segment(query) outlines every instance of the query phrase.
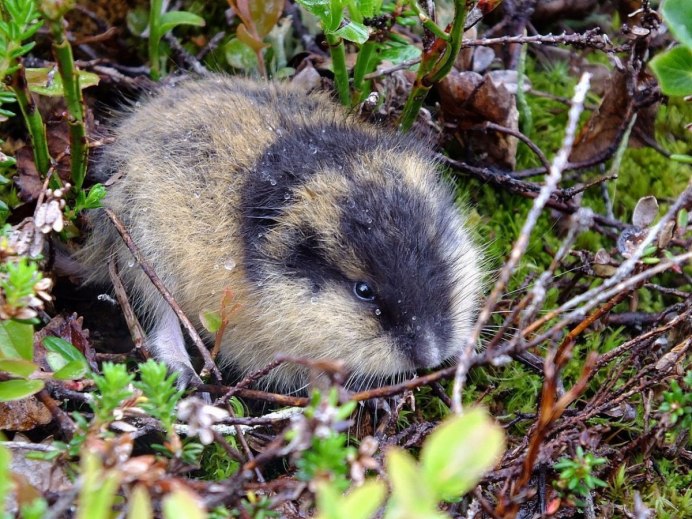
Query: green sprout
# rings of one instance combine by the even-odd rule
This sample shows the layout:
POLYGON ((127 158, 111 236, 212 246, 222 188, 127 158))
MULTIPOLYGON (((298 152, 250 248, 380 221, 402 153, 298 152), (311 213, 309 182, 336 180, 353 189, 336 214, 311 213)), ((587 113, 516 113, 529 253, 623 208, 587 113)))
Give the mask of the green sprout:
POLYGON ((556 463, 554 467, 559 473, 559 477, 557 486, 567 494, 579 497, 584 497, 597 487, 604 487, 608 484, 594 475, 594 469, 599 466, 607 462, 606 458, 597 457, 592 453, 585 454, 581 446, 577 446, 576 451, 576 456, 573 458, 563 458, 556 463))
POLYGON ((689 390, 692 388, 692 369, 686 375, 683 382, 686 387, 684 390, 675 379, 671 382, 669 391, 663 392, 663 402, 659 408, 659 412, 669 415, 670 424, 677 426, 681 430, 689 430, 692 426, 692 391, 689 390))

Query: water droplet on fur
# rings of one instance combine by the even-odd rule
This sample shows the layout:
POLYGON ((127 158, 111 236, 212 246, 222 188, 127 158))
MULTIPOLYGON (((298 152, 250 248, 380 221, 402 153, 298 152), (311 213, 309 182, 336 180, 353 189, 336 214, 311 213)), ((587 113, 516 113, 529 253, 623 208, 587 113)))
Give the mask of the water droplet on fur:
POLYGON ((356 206, 356 204, 354 200, 349 198, 347 201, 347 207, 351 209, 354 209, 356 206))
POLYGON ((113 297, 108 294, 103 293, 105 294, 100 294, 97 296, 97 300, 107 302, 113 305, 117 305, 117 302, 113 297))
POLYGON ((310 147, 310 151, 313 155, 317 154, 318 150, 318 148, 316 147, 310 147))
POLYGON ((375 310, 375 315, 380 316, 382 312, 381 309, 377 308, 375 310))
POLYGON ((313 304, 316 304, 317 302, 317 297, 314 296, 310 298, 310 302, 313 304))
POLYGON ((398 299, 397 302, 399 304, 401 304, 402 300, 400 299, 398 299))
POLYGON ((220 265, 219 264, 215 264, 213 267, 214 270, 218 270, 220 269, 220 265))
POLYGON ((230 271, 234 269, 236 267, 236 263, 234 259, 232 258, 227 258, 224 263, 224 267, 225 269, 230 271))
POLYGON ((270 185, 275 186, 277 185, 277 181, 273 178, 274 177, 270 178, 269 183, 270 181, 270 185))
POLYGON ((135 265, 135 261, 134 259, 130 259, 129 261, 128 259, 127 265, 129 268, 133 268, 135 265))
POLYGON ((201 195, 199 192, 194 192, 193 194, 194 198, 195 198, 199 199, 201 195))
POLYGON ((417 317, 416 316, 412 316, 411 319, 412 321, 416 321, 417 317))
POLYGON ((284 200, 289 200, 291 196, 289 192, 286 192, 284 195, 284 200))
POLYGON ((420 331, 421 327, 422 326, 418 325, 416 327, 416 331, 420 331))
POLYGON ((259 281, 256 283, 257 287, 263 287, 264 283, 263 281, 259 281))
POLYGON ((368 225, 369 223, 369 225, 373 223, 373 219, 371 218, 367 218, 367 220, 366 221, 368 225))

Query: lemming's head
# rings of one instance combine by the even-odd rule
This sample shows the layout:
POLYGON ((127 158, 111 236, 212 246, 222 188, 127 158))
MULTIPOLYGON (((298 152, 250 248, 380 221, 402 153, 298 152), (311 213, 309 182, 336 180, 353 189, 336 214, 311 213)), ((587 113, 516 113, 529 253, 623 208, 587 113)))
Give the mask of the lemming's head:
POLYGON ((393 135, 375 133, 369 129, 340 127, 297 128, 281 137, 266 150, 251 174, 255 176, 243 196, 243 234, 247 275, 257 288, 260 311, 254 316, 265 334, 253 337, 258 354, 281 351, 315 359, 341 359, 357 381, 366 382, 422 368, 433 367, 454 358, 470 326, 480 289, 480 257, 465 228, 464 221, 446 185, 439 181, 434 161, 416 144, 393 135))

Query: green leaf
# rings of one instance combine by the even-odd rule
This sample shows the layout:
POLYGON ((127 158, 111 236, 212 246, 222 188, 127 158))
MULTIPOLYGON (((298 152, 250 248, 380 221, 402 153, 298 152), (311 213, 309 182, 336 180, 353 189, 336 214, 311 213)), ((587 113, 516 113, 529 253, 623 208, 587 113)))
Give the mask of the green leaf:
POLYGON ((317 491, 318 519, 367 519, 373 516, 384 500, 386 489, 384 482, 373 480, 369 480, 360 487, 355 488, 347 496, 342 496, 337 490, 332 483, 326 481, 320 482, 317 491))
POLYGON ((381 10, 382 4, 382 0, 358 0, 354 3, 357 3, 357 8, 363 18, 371 18, 379 14, 381 10))
POLYGON ((13 486, 12 478, 10 472, 10 465, 12 458, 10 451, 6 448, 0 445, 0 475, 3 475, 0 478, 0 517, 2 517, 5 511, 5 504, 6 498, 13 486))
POLYGON ((128 503, 128 510, 127 519, 153 519, 153 511, 150 497, 148 491, 144 485, 138 484, 131 493, 128 503))
POLYGON ((377 511, 384 499, 386 492, 386 486, 382 481, 370 480, 352 491, 342 499, 343 509, 347 513, 343 515, 344 519, 367 519, 373 516, 377 511))
POLYGON ((44 382, 40 380, 23 380, 10 380, 0 382, 0 402, 4 402, 16 400, 20 400, 36 393, 43 389, 44 385, 44 382))
POLYGON ((65 358, 60 354, 55 352, 47 351, 45 355, 45 359, 48 365, 53 372, 58 371, 70 362, 70 360, 65 358))
POLYGON ((417 46, 410 44, 406 44, 398 42, 390 41, 383 46, 379 56, 380 60, 384 61, 388 61, 395 65, 407 61, 420 57, 422 52, 417 46))
POLYGON ((0 156, 0 168, 7 168, 16 165, 16 159, 13 157, 7 156, 3 154, 1 155, 0 156))
POLYGON ((369 30, 365 25, 352 21, 332 33, 346 40, 357 43, 361 45, 367 41, 369 37, 369 30))
MULTIPOLYGON (((10 214, 10 210, 6 203, 4 201, 0 200, 0 224, 2 224, 6 221, 10 214)), ((0 176, 0 180, 6 180, 5 177, 0 176)), ((2 185, 6 183, 7 182, 4 182, 0 181, 0 185, 2 185)))
POLYGON ((649 64, 660 81, 662 92, 667 95, 674 96, 686 96, 692 94, 692 49, 681 46, 677 46, 672 49, 656 56, 649 64))
POLYGON ((447 420, 430 435, 424 444, 421 456, 423 478, 436 493, 436 498, 447 500, 459 497, 472 489, 478 482, 484 473, 493 467, 504 450, 504 435, 502 429, 481 409, 476 408, 447 420))
POLYGON ((682 232, 686 230, 689 220, 689 214, 686 209, 682 208, 679 212, 677 218, 677 226, 682 232))
POLYGON ((15 113, 9 110, 1 109, 0 110, 0 122, 3 122, 16 115, 15 113))
MULTIPOLYGON (((41 95, 55 97, 64 95, 62 80, 59 74, 53 68, 33 68, 25 70, 27 81, 30 91, 41 95)), ((99 84, 100 79, 98 75, 90 72, 83 71, 79 71, 80 90, 99 84)))
POLYGON ((224 53, 227 63, 234 68, 245 70, 252 70, 256 68, 258 64, 256 54, 248 45, 236 38, 232 38, 223 48, 224 53))
POLYGON ((78 380, 84 377, 84 375, 88 372, 88 368, 85 362, 76 360, 68 363, 52 375, 57 380, 78 380))
POLYGON ((298 4, 315 17, 319 18, 324 27, 328 23, 330 11, 330 0, 297 0, 298 4))
POLYGON ((190 491, 184 488, 177 488, 175 490, 164 497, 162 503, 163 515, 164 519, 176 519, 180 518, 193 519, 206 519, 206 514, 198 498, 190 491))
POLYGON ((439 518, 446 517, 437 511, 437 503, 431 486, 423 479, 419 467, 411 455, 403 449, 394 447, 387 450, 386 461, 386 467, 392 489, 392 494, 385 519, 402 519, 415 517, 416 519, 439 518))
POLYGON ((682 154, 671 154, 670 159, 673 160, 684 163, 691 164, 692 164, 692 155, 682 154))
POLYGON ((148 28, 149 13, 147 8, 143 5, 128 10, 126 18, 126 24, 129 31, 136 36, 142 36, 148 28))
POLYGON ((112 507, 122 475, 116 470, 105 470, 98 456, 94 453, 87 451, 82 457, 80 464, 82 486, 80 490, 76 515, 77 519, 108 519, 114 515, 112 507))
POLYGON ((205 329, 211 333, 216 333, 220 328, 222 324, 222 321, 220 313, 215 311, 209 310, 202 310, 199 315, 200 321, 202 325, 205 329))
POLYGON ((692 50, 692 2, 689 0, 666 0, 663 5, 662 12, 663 16, 669 27, 671 32, 676 38, 681 43, 692 50))
POLYGON ((24 359, 29 361, 33 361, 33 327, 31 324, 23 323, 11 320, 0 322, 0 357, 7 359, 24 359))
POLYGON ((80 361, 86 364, 86 358, 78 349, 65 339, 58 337, 48 336, 43 339, 42 343, 47 350, 58 354, 68 361, 80 361))
POLYGON ((99 183, 92 186, 89 190, 84 203, 84 209, 95 209, 101 207, 101 202, 107 193, 105 186, 99 183))
POLYGON ((200 27, 205 25, 205 20, 201 17, 188 11, 171 11, 162 15, 160 19, 159 30, 159 34, 163 35, 177 26, 182 25, 191 25, 200 27))
POLYGON ((27 360, 20 359, 12 360, 0 360, 0 370, 23 378, 26 378, 39 368, 37 365, 27 360))

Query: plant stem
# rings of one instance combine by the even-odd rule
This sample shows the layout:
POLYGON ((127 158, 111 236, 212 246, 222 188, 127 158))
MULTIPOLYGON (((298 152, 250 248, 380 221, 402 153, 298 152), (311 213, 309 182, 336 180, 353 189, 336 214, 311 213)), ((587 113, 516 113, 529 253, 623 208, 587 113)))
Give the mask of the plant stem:
POLYGON ((364 81, 365 75, 371 72, 375 61, 373 60, 374 54, 377 48, 377 43, 372 41, 366 41, 359 51, 353 74, 354 89, 353 98, 353 104, 360 102, 363 98, 365 93, 369 90, 370 81, 364 81))
POLYGON ((11 79, 10 86, 15 95, 30 134, 36 168, 42 177, 48 173, 51 165, 51 159, 48 151, 45 126, 40 113, 37 109, 31 94, 28 88, 23 65, 20 65, 18 69, 12 74, 11 79))
MULTIPOLYGON (((454 18, 446 38, 437 37, 429 50, 424 52, 419 67, 418 74, 401 115, 399 127, 403 132, 409 130, 413 124, 432 85, 446 76, 452 69, 462 45, 464 28, 467 12, 466 0, 454 0, 455 11, 454 18)), ((416 2, 412 2, 414 9, 418 7, 416 2)))
POLYGON ((335 83, 341 103, 347 106, 350 106, 350 97, 348 73, 346 66, 345 47, 342 38, 333 34, 325 33, 326 38, 328 43, 332 60, 333 70, 335 79, 335 83))
POLYGON ((149 23, 149 34, 148 47, 150 66, 150 75, 153 80, 159 80, 161 76, 161 62, 159 53, 161 34, 159 34, 160 19, 162 8, 162 0, 151 0, 150 4, 149 23))
POLYGON ((84 109, 78 71, 75 66, 71 46, 67 39, 64 26, 64 21, 62 17, 55 20, 50 20, 50 25, 54 40, 53 49, 63 84, 63 92, 67 107, 70 138, 71 176, 76 193, 81 189, 86 175, 88 150, 84 117, 84 109))
POLYGON ((430 50, 424 52, 423 57, 419 66, 418 74, 400 117, 399 129, 404 132, 409 130, 414 122, 432 85, 428 80, 428 75, 431 71, 436 60, 440 57, 444 43, 440 40, 436 40, 430 50))
POLYGON ((438 38, 439 38, 445 41, 449 41, 450 37, 435 21, 431 19, 429 15, 424 12, 419 5, 417 1, 412 1, 410 4, 413 10, 415 15, 418 17, 425 29, 429 31, 438 38))

